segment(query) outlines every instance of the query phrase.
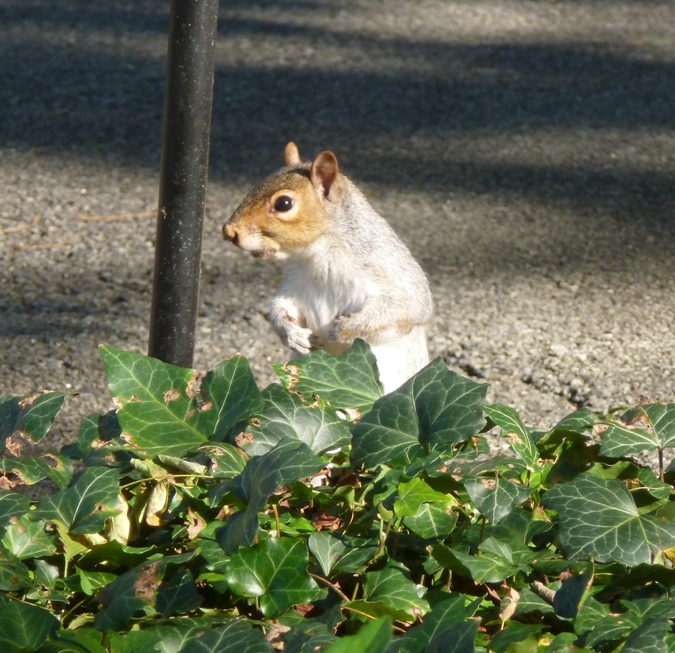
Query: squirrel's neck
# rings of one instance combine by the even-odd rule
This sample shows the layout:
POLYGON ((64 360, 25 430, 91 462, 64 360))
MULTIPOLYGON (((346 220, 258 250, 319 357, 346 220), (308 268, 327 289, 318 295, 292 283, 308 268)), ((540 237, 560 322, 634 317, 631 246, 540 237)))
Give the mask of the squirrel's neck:
POLYGON ((312 243, 293 252, 288 261, 289 268, 297 270, 304 270, 310 273, 308 278, 329 277, 339 273, 344 268, 351 263, 352 255, 342 239, 329 228, 312 243))

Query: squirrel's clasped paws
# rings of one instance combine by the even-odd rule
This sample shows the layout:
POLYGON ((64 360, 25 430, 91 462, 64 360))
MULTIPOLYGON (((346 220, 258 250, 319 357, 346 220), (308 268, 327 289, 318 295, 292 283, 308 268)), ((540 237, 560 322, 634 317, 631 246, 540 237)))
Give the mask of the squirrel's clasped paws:
POLYGON ((312 343, 313 334, 311 330, 290 322, 285 325, 285 330, 282 339, 287 347, 300 354, 305 354, 316 348, 312 343))
POLYGON ((329 331, 329 339, 338 342, 347 343, 351 343, 359 334, 355 326, 353 317, 350 315, 346 315, 342 316, 338 316, 333 322, 329 331))

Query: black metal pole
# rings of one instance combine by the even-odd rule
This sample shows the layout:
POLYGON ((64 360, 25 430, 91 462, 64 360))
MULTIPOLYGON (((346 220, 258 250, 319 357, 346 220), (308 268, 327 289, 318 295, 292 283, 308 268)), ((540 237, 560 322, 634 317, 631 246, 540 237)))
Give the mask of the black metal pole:
POLYGON ((192 367, 199 289, 202 229, 208 162, 215 59, 215 40, 217 28, 218 0, 172 0, 168 52, 163 141, 158 211, 153 292, 149 345, 149 356, 183 367, 192 367))

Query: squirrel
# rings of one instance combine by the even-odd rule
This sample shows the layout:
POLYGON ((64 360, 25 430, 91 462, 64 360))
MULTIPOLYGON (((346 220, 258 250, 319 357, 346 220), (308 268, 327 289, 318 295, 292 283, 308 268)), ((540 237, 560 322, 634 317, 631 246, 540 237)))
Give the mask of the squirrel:
POLYGON ((429 362, 425 325, 432 315, 433 305, 428 279, 410 252, 383 217, 377 213, 354 183, 339 171, 336 155, 324 150, 311 162, 302 163, 297 146, 291 142, 285 148, 285 166, 250 192, 223 227, 223 237, 257 258, 288 261, 288 277, 273 300, 269 319, 275 331, 295 356, 319 349, 339 355, 358 338, 366 340, 375 356, 384 393, 392 392, 429 362))

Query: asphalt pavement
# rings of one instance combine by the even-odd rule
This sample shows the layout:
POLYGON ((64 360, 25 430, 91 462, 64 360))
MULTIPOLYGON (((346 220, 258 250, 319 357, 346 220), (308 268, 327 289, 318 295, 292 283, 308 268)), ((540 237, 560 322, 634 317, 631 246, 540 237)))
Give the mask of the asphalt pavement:
MULTIPOLYGON (((456 370, 491 384, 489 399, 518 408, 527 422, 544 429, 580 405, 599 410, 636 403, 641 395, 656 401, 675 401, 675 2, 648 0, 418 0, 267 0, 223 0, 220 11, 211 151, 195 366, 204 371, 238 351, 249 357, 261 387, 275 379, 268 360, 282 361, 286 355, 265 318, 268 302, 283 277, 282 265, 254 260, 221 239, 220 227, 252 186, 282 164, 284 144, 293 139, 306 159, 331 148, 344 169, 400 234, 428 274, 436 302, 429 349, 456 370)), ((169 1, 0 0, 0 395, 48 390, 75 390, 45 447, 74 440, 80 416, 111 408, 97 345, 104 343, 144 353, 147 348, 162 124, 169 1)))

